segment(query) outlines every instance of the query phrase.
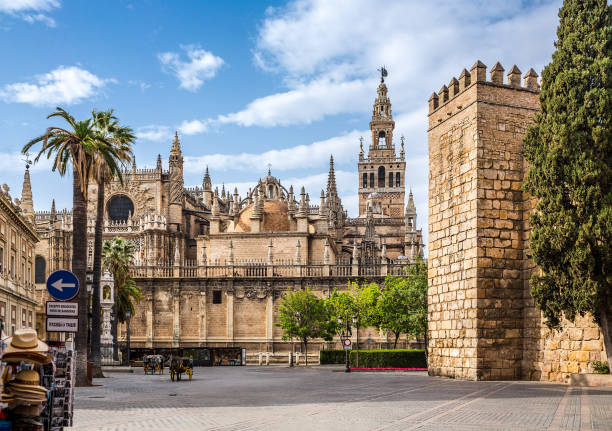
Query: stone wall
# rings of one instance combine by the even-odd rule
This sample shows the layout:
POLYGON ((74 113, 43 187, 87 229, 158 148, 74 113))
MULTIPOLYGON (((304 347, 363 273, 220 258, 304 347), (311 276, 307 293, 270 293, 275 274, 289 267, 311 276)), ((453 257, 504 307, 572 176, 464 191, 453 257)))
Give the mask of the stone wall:
POLYGON ((522 157, 523 137, 539 107, 537 74, 530 69, 521 87, 521 72, 514 65, 505 84, 502 67, 498 62, 491 71, 490 81, 486 79, 486 65, 476 62, 469 73, 464 69, 458 80, 454 78, 429 100, 429 156, 430 162, 429 195, 429 327, 430 374, 457 378, 491 380, 520 379, 565 380, 570 372, 587 372, 590 361, 601 360, 603 348, 599 330, 590 317, 578 318, 574 324, 566 323, 561 331, 553 332, 546 328, 529 292, 529 280, 534 268, 528 257, 529 217, 535 202, 522 191, 522 182, 528 168, 522 157))

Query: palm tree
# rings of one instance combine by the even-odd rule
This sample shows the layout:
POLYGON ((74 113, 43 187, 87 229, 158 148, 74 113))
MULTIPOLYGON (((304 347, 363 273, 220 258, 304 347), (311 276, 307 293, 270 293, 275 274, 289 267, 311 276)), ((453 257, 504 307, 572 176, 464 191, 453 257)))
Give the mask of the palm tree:
MULTIPOLYGON (((101 368, 100 331, 100 289, 103 219, 104 219, 104 191, 106 181, 116 175, 123 185, 123 178, 120 169, 112 170, 102 154, 97 153, 98 157, 93 160, 92 173, 92 179, 98 184, 97 193, 96 218, 94 240, 93 267, 93 287, 91 341, 91 361, 93 365, 93 377, 104 377, 101 368)), ((101 112, 93 111, 92 117, 96 131, 109 143, 114 147, 118 157, 117 161, 124 165, 132 163, 133 157, 131 146, 135 139, 132 129, 120 126, 117 119, 113 114, 113 110, 101 112)))
POLYGON ((111 146, 98 136, 92 120, 77 121, 66 111, 59 107, 46 118, 60 117, 68 124, 67 128, 49 126, 44 134, 31 140, 23 147, 22 152, 27 153, 35 144, 42 143, 42 147, 33 161, 37 162, 43 154, 49 159, 53 156, 52 171, 57 171, 62 177, 72 167, 73 181, 73 196, 72 271, 79 280, 80 290, 78 295, 79 311, 79 329, 76 334, 75 341, 77 353, 76 360, 76 386, 85 386, 89 384, 87 376, 87 346, 88 324, 88 296, 86 288, 86 271, 87 241, 86 236, 87 214, 87 187, 94 153, 105 154, 104 158, 116 169, 116 153, 111 146))
POLYGON ((113 275, 115 290, 113 309, 112 313, 114 317, 112 321, 113 348, 114 360, 118 360, 117 326, 118 320, 125 321, 125 311, 129 308, 132 313, 134 308, 131 303, 130 297, 135 296, 128 293, 135 288, 137 292, 136 299, 140 299, 139 291, 135 286, 129 274, 129 267, 133 262, 134 244, 119 238, 115 238, 110 241, 104 241, 102 249, 102 259, 104 267, 113 275), (119 302, 121 297, 121 305, 119 302), (125 303, 129 301, 129 305, 125 303))

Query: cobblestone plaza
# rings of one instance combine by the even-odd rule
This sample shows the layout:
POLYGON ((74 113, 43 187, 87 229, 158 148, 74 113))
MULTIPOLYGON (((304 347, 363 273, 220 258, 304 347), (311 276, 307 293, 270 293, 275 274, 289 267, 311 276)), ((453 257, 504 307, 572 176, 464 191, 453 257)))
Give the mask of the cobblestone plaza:
POLYGON ((94 380, 97 386, 76 389, 75 430, 99 431, 122 430, 283 430, 492 430, 612 430, 612 388, 581 388, 558 384, 535 382, 460 381, 428 376, 423 372, 401 373, 345 373, 339 368, 318 367, 289 369, 285 367, 214 367, 194 369, 193 381, 170 382, 169 375, 144 375, 140 369, 133 373, 107 373, 107 378, 94 380))

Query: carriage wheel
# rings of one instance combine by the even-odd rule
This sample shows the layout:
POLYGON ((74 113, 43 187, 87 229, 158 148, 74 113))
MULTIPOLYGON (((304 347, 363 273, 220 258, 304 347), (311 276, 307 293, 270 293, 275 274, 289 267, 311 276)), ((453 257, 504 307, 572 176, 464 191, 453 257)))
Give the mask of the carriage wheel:
POLYGON ((175 377, 175 373, 172 369, 170 372, 171 381, 174 381, 175 377))

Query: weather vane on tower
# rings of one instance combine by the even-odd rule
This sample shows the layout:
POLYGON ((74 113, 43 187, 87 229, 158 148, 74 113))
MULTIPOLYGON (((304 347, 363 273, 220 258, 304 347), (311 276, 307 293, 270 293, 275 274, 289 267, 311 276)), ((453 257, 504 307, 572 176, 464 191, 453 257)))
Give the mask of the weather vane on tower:
POLYGON ((381 83, 384 83, 384 78, 388 76, 388 73, 386 68, 384 65, 377 69, 381 74, 381 83))
POLYGON ((25 158, 23 160, 26 164, 26 169, 30 169, 29 168, 32 163, 32 162, 29 157, 30 157, 30 153, 28 152, 25 153, 25 158))

